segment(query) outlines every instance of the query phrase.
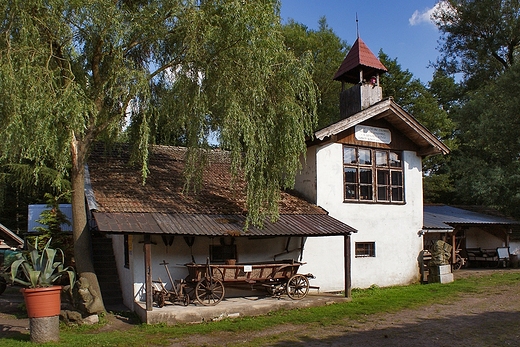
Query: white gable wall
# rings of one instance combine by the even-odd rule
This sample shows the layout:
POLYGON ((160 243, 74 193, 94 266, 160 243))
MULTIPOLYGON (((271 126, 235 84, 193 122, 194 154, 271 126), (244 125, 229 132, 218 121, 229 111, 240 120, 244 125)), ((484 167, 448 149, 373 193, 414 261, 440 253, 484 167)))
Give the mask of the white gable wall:
MULTIPOLYGON (((406 204, 343 203, 343 163, 342 144, 333 143, 308 149, 309 157, 315 153, 315 163, 309 158, 296 182, 296 189, 311 198, 313 193, 308 191, 310 187, 303 182, 316 181, 316 204, 328 211, 331 216, 357 229, 359 233, 351 235, 352 255, 352 287, 365 288, 374 284, 380 286, 406 284, 418 280, 419 272, 417 258, 422 247, 422 238, 417 234, 422 228, 423 220, 421 159, 413 152, 407 151, 403 152, 405 195, 406 204), (354 256, 356 242, 375 242, 376 257, 358 258, 354 256)), ((304 252, 305 270, 318 276, 315 282, 324 291, 344 289, 344 262, 343 237, 323 237, 321 238, 308 238, 304 252)))
POLYGON ((299 193, 308 201, 315 204, 316 202, 317 187, 316 174, 316 152, 317 146, 307 147, 306 157, 302 161, 303 166, 301 172, 296 176, 295 180, 295 186, 299 193))

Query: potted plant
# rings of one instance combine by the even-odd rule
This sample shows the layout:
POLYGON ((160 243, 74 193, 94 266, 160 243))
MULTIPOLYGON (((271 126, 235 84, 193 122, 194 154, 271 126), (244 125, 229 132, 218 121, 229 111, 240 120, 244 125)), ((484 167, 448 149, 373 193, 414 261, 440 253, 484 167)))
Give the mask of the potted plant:
POLYGON ((51 317, 59 315, 61 306, 61 286, 54 283, 64 275, 68 276, 71 290, 75 281, 75 271, 70 267, 64 267, 64 255, 61 249, 54 249, 50 248, 51 238, 40 252, 38 249, 38 238, 36 238, 34 247, 29 245, 29 251, 17 254, 17 259, 11 264, 11 282, 15 282, 27 287, 20 289, 24 296, 29 318, 51 317), (21 279, 18 275, 19 271, 23 272, 25 279, 21 279))

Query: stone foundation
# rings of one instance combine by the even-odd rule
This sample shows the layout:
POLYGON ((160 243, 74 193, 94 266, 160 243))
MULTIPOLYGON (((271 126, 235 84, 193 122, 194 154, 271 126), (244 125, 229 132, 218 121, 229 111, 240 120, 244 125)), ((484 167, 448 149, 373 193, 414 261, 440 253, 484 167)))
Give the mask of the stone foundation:
POLYGON ((435 266, 429 267, 428 282, 429 283, 449 283, 454 281, 453 274, 451 271, 451 265, 442 265, 438 266, 435 266))

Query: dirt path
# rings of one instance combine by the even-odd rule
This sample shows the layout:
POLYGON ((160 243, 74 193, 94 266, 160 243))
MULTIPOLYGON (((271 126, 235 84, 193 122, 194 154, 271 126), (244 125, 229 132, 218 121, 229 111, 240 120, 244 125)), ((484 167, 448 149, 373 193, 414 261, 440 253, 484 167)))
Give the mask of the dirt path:
MULTIPOLYGON (((363 321, 346 321, 342 324, 328 326, 308 325, 285 325, 259 332, 236 333, 222 332, 173 340, 171 346, 245 346, 249 345, 276 346, 401 346, 405 347, 412 346, 520 346, 520 282, 504 287, 494 287, 492 291, 464 295, 458 300, 450 304, 436 304, 431 306, 389 314, 368 315, 363 321)), ((0 296, 0 335, 5 337, 29 334, 28 328, 28 319, 17 319, 20 311, 20 296, 15 291, 7 292, 0 296)), ((134 326, 121 317, 109 316, 109 323, 101 330, 124 330, 134 326)), ((474 276, 486 276, 490 270, 457 272, 457 277, 474 276)), ((495 273, 500 271, 519 272, 520 270, 491 270, 495 273)))
MULTIPOLYGON (((293 346, 297 347, 310 346, 400 346, 404 347, 419 346, 429 347, 454 346, 520 346, 520 283, 505 287, 496 287, 490 292, 464 295, 458 300, 449 304, 437 304, 427 307, 403 310, 396 313, 367 316, 364 321, 345 321, 344 324, 324 327, 311 325, 299 326, 287 325, 278 327, 274 330, 241 334, 222 332, 201 336, 192 336, 188 338, 174 341, 170 346, 242 346, 246 345, 279 346, 293 346)), ((458 273, 458 277, 473 276, 486 276, 490 270, 466 271, 458 273)), ((504 271, 513 271, 520 272, 520 270, 491 270, 495 272, 504 271)))

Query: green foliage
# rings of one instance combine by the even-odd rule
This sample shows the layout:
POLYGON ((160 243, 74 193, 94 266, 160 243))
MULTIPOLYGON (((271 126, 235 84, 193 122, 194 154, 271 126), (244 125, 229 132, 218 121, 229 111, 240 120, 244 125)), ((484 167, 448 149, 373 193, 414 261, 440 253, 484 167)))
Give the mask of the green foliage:
POLYGON ((34 163, 37 171, 48 162, 63 175, 72 167, 72 182, 81 174, 92 142, 97 139, 113 141, 119 138, 129 118, 131 122, 126 134, 138 154, 133 157, 142 164, 143 181, 147 174, 148 143, 155 142, 180 144, 192 147, 205 147, 210 131, 218 131, 221 145, 233 152, 235 173, 242 169, 249 184, 247 205, 251 222, 260 223, 267 214, 276 217, 279 189, 292 186, 300 154, 305 150, 304 137, 311 134, 316 118, 317 91, 310 74, 313 61, 307 54, 297 58, 284 45, 279 16, 279 0, 243 1, 239 0, 182 2, 171 0, 140 2, 98 0, 50 1, 27 0, 9 2, 1 5, 3 16, 0 29, 6 33, 0 41, 0 134, 4 140, 0 145, 0 161, 18 162, 28 160, 34 163))
POLYGON ((313 61, 313 66, 312 77, 317 86, 320 93, 320 102, 318 105, 318 129, 339 120, 339 94, 341 90, 341 83, 332 80, 335 73, 341 64, 348 50, 348 45, 336 35, 328 25, 324 16, 319 21, 319 30, 313 30, 309 29, 304 25, 291 20, 283 26, 283 34, 285 39, 285 43, 288 47, 297 57, 306 54, 310 54, 313 61))
MULTIPOLYGON (((390 57, 380 50, 379 55, 380 60, 389 71, 381 76, 381 83, 384 95, 393 97, 395 101, 440 139, 452 149, 456 148, 457 144, 453 137, 455 126, 450 116, 450 110, 456 106, 457 89, 453 80, 438 72, 434 76, 429 88, 423 85, 420 80, 414 78, 412 73, 407 70, 403 70, 397 60, 390 57)), ((424 184, 424 201, 429 202, 447 202, 452 200, 454 192, 453 182, 449 176, 448 157, 439 155, 425 158, 423 162, 424 184)))
POLYGON ((483 0, 476 1, 470 0, 450 0, 444 2, 444 6, 439 6, 440 10, 433 15, 442 34, 440 47, 441 57, 437 63, 438 66, 450 74, 462 73, 467 84, 472 89, 478 88, 481 84, 494 79, 515 64, 520 46, 520 39, 518 32, 520 25, 520 5, 519 1, 483 0))
POLYGON ((39 240, 39 248, 43 247, 48 241, 52 239, 50 246, 54 248, 58 248, 64 251, 66 258, 71 259, 73 256, 73 243, 70 233, 62 231, 62 225, 71 225, 71 223, 66 215, 59 209, 60 200, 69 201, 70 197, 70 192, 65 192, 57 196, 54 196, 49 193, 45 193, 45 197, 48 209, 43 211, 40 215, 40 218, 35 221, 45 226, 35 227, 36 231, 40 233, 39 240))
POLYGON ((28 163, 11 163, 0 167, 0 222, 7 227, 16 232, 22 232, 27 230, 27 214, 28 216, 27 204, 43 203, 42 196, 47 192, 54 194, 60 194, 60 192, 70 190, 70 182, 57 171, 47 166, 39 168, 35 176, 35 166, 28 163))
POLYGON ((30 251, 16 254, 17 258, 11 265, 11 282, 21 284, 30 288, 48 287, 53 285, 59 279, 64 275, 68 276, 71 289, 75 281, 75 271, 70 267, 64 267, 64 255, 62 249, 54 249, 50 248, 50 239, 41 251, 38 248, 38 240, 36 240, 34 246, 29 245, 30 251), (27 280, 19 279, 18 273, 21 268, 27 280))
POLYGON ((450 0, 434 15, 442 34, 440 50, 441 56, 436 65, 443 76, 432 83, 431 88, 439 98, 441 104, 450 114, 457 126, 454 136, 457 143, 449 161, 448 170, 443 171, 454 183, 455 193, 453 197, 455 203, 483 205, 496 208, 512 216, 520 217, 519 201, 520 177, 518 161, 520 147, 517 140, 519 131, 517 110, 519 106, 518 97, 518 54, 520 46, 519 32, 520 24, 520 3, 516 1, 484 0, 476 1, 462 0, 450 0), (461 81, 457 86, 445 79, 458 73, 461 81))
POLYGON ((381 83, 385 97, 392 96, 397 104, 398 104, 415 117, 423 125, 439 138, 443 139, 452 134, 453 130, 453 125, 445 110, 441 108, 434 95, 422 84, 420 80, 414 78, 412 73, 407 70, 403 70, 397 59, 391 59, 384 52, 380 51, 379 56, 380 61, 386 66, 389 71, 381 76, 381 83))
POLYGON ((517 92, 519 84, 520 72, 520 65, 514 65, 492 83, 488 83, 470 94, 464 106, 456 115, 460 130, 460 150, 455 152, 452 159, 452 165, 453 174, 456 180, 460 200, 465 203, 481 204, 497 208, 510 215, 520 217, 520 211, 518 207, 520 202, 520 167, 517 156, 520 152, 520 143, 517 139, 520 128, 518 113, 520 106, 520 99, 517 92))

